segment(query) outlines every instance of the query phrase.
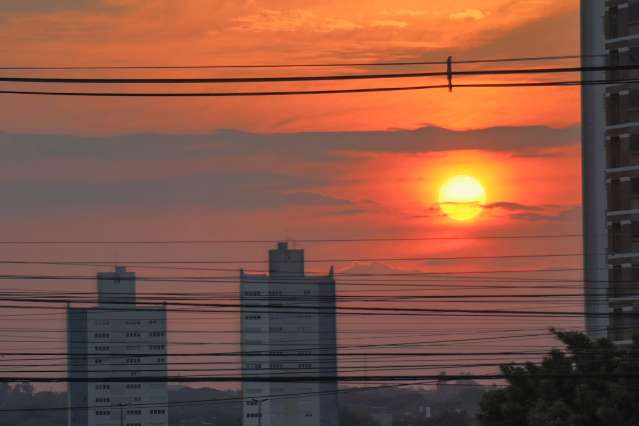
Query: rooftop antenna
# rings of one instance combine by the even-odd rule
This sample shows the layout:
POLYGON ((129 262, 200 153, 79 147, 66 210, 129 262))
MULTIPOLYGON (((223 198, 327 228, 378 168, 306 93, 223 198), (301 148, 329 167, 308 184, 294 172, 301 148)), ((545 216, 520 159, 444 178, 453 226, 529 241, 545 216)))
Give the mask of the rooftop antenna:
POLYGON ((291 237, 289 233, 288 227, 286 227, 285 230, 285 241, 290 244, 289 245, 292 249, 296 248, 296 241, 293 239, 291 237))

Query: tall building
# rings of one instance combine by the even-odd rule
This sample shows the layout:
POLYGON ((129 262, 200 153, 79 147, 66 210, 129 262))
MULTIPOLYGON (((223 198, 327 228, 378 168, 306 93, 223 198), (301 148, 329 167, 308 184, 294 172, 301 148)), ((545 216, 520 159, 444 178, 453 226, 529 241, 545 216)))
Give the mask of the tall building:
MULTIPOLYGON (((244 378, 276 376, 293 377, 335 377, 337 373, 335 293, 335 282, 332 271, 326 276, 305 276, 304 265, 304 251, 289 249, 287 243, 279 243, 277 249, 269 251, 269 275, 251 275, 241 272, 241 328, 242 372, 244 378)), ((244 382, 242 388, 244 401, 243 410, 243 426, 337 426, 337 382, 266 382, 244 382)))
MULTIPOLYGON (((639 76, 639 70, 613 70, 605 72, 584 72, 583 80, 614 80, 604 86, 582 86, 582 133, 584 232, 584 265, 586 317, 586 330, 592 336, 605 337, 622 344, 630 341, 639 330, 639 317, 633 315, 639 302, 639 85, 617 81, 639 76)), ((582 16, 581 31, 583 66, 622 65, 639 65, 639 0, 581 0, 582 16)))
POLYGON ((69 384, 68 393, 69 414, 68 426, 168 426, 168 394, 166 381, 136 381, 137 378, 148 377, 166 378, 167 371, 166 328, 166 311, 163 305, 136 305, 136 282, 135 273, 129 272, 123 267, 116 267, 114 272, 97 273, 98 306, 91 308, 67 308, 68 375, 72 379, 80 379, 69 384), (130 377, 132 381, 122 382, 99 381, 99 379, 130 377))

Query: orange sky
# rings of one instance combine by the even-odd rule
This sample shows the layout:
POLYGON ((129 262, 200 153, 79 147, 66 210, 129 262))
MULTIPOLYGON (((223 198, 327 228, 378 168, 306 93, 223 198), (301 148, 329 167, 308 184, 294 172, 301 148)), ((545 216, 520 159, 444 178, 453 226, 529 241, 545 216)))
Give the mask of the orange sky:
MULTIPOLYGON (((0 5, 0 52, 4 65, 145 65, 301 63, 412 60, 443 60, 449 55, 462 59, 549 55, 578 53, 577 1, 434 1, 222 1, 186 0, 177 2, 168 0, 88 0, 55 2, 10 0, 0 5)), ((0 118, 0 126, 4 131, 74 133, 109 133, 151 131, 172 132, 204 132, 223 127, 265 132, 282 131, 411 128, 426 124, 455 128, 473 128, 500 125, 545 124, 562 127, 578 121, 576 89, 538 89, 492 90, 459 90, 452 96, 444 91, 268 99, 140 100, 102 99, 33 99, 5 96, 11 107, 0 118), (34 113, 39 117, 37 127, 30 118, 34 113)), ((362 69, 313 69, 291 71, 295 73, 358 72, 362 69)), ((278 71, 262 71, 258 73, 268 75, 278 71)), ((210 71, 188 75, 211 75, 210 71)))
MULTIPOLYGON (((307 258, 342 258, 499 255, 533 253, 579 253, 580 239, 508 241, 473 238, 480 235, 580 234, 579 90, 575 88, 519 88, 391 93, 303 97, 213 99, 113 99, 0 96, 0 238, 17 240, 362 238, 367 237, 467 236, 468 240, 377 244, 307 244, 307 258), (435 203, 441 182, 458 173, 476 176, 486 187, 488 203, 475 221, 459 223, 442 216, 435 203)), ((444 60, 449 55, 462 59, 574 54, 578 52, 578 1, 539 0, 322 0, 221 0, 215 2, 200 0, 1 0, 0 5, 0 66, 180 65, 444 60)), ((264 259, 267 246, 144 247, 0 247, 0 258, 80 260, 181 259, 264 259)), ((577 258, 545 259, 339 263, 337 269, 435 271, 581 267, 577 258)), ((286 70, 157 72, 157 76, 268 75, 378 72, 377 68, 347 67, 286 70)), ((277 89, 398 85, 398 81, 278 85, 277 89)), ((77 71, 66 76, 148 76, 151 71, 77 71)), ((500 327, 499 322, 472 324, 463 319, 440 320, 428 327, 500 327)), ((219 87, 184 86, 172 90, 250 90, 265 86, 219 87)), ((91 274, 99 268, 61 270, 42 267, 41 273, 91 274)), ((1 71, 3 75, 63 75, 58 72, 1 71)), ((534 327, 569 325, 532 320, 523 325, 534 327)), ((401 84, 440 84, 444 81, 413 79, 401 84)), ((564 65, 575 61, 537 62, 532 66, 564 65)), ((4 265, 5 274, 25 270, 4 265)), ((142 90, 150 88, 117 86, 118 90, 142 90)), ((579 278, 574 270, 558 278, 579 278)), ((328 263, 310 269, 326 271, 328 263)), ((580 302, 573 302, 570 309, 581 309, 580 302)))

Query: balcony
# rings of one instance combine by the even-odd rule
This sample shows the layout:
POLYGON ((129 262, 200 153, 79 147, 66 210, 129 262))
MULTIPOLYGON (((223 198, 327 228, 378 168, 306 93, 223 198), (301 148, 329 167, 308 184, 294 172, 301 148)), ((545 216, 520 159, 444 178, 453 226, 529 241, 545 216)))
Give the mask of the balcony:
MULTIPOLYGON (((632 298, 639 299, 639 264, 635 265, 633 263, 632 267, 623 267, 620 265, 613 266, 609 271, 609 277, 608 298, 613 299, 632 298)), ((622 301, 617 302, 622 303, 622 301)))
POLYGON ((607 154, 607 168, 612 169, 626 167, 639 166, 639 133, 631 135, 629 138, 621 138, 618 136, 611 137, 608 147, 607 154))
POLYGON ((626 2, 610 1, 608 12, 605 17, 606 37, 608 39, 614 39, 632 36, 632 35, 639 34, 639 1, 631 0, 626 2), (619 3, 628 3, 628 7, 619 7, 619 3))
POLYGON ((639 178, 633 178, 630 180, 623 181, 619 179, 611 180, 608 184, 608 211, 623 211, 639 209, 639 178))
MULTIPOLYGON (((608 56, 607 65, 612 66, 639 66, 639 34, 637 34, 637 41, 635 42, 638 46, 631 47, 627 50, 621 51, 610 46, 610 52, 608 56)), ((633 69, 628 70, 617 70, 607 71, 606 75, 608 79, 616 80, 633 79, 639 79, 639 70, 633 69)), ((624 45, 623 47, 629 47, 624 45)))
POLYGON ((639 312, 636 308, 624 312, 621 307, 615 307, 611 313, 610 317, 609 338, 613 341, 631 341, 639 332, 639 316, 637 315, 639 312))
POLYGON ((635 87, 630 90, 609 94, 606 99, 607 126, 617 126, 623 124, 639 122, 639 87, 635 87))
MULTIPOLYGON (((621 254, 639 253, 639 222, 632 222, 629 224, 614 223, 609 227, 608 236, 609 255, 621 254)), ((631 281, 634 276, 623 276, 624 279, 619 281, 631 281)))

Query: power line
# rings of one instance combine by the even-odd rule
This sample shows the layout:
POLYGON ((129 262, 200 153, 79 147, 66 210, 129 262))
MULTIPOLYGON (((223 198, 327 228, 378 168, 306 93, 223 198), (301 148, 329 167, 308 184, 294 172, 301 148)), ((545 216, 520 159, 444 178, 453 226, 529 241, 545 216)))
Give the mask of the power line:
MULTIPOLYGON (((448 381, 459 380, 465 381, 470 380, 503 380, 512 377, 506 374, 481 374, 439 375, 395 375, 359 376, 351 375, 319 376, 315 375, 307 376, 267 376, 257 377, 229 376, 179 376, 135 377, 135 382, 165 383, 200 383, 204 382, 217 383, 307 383, 346 382, 400 382, 432 380, 436 381, 444 379, 448 381)), ((0 377, 0 383, 30 382, 35 383, 128 383, 132 382, 132 377, 97 377, 93 378, 75 377, 28 377, 13 376, 9 377, 0 377)), ((630 379, 639 379, 639 374, 593 374, 577 373, 575 374, 527 374, 526 377, 533 379, 564 379, 585 378, 605 380, 630 379)))
POLYGON ((121 92, 88 92, 34 91, 0 90, 0 94, 27 95, 58 96, 78 96, 101 97, 241 97, 264 96, 318 95, 335 94, 345 94, 366 93, 407 91, 431 89, 447 88, 449 85, 432 85, 428 86, 419 86, 376 88, 350 89, 318 90, 276 91, 236 92, 210 92, 188 93, 173 93, 169 92, 159 93, 155 93, 147 92, 143 93, 121 92))
MULTIPOLYGON (((241 304, 203 303, 166 302, 162 304, 145 302, 125 302, 109 301, 108 305, 118 305, 147 306, 144 311, 173 312, 186 312, 227 313, 232 312, 255 313, 266 313, 323 315, 368 315, 391 316, 396 315, 419 316, 433 314, 441 314, 460 315, 471 314, 475 316, 520 316, 577 317, 591 316, 620 317, 627 318, 639 316, 639 312, 607 313, 568 311, 515 310, 495 309, 453 309, 435 308, 363 307, 315 305, 283 306, 264 304, 241 304)), ((33 300, 13 298, 2 298, 3 301, 24 302, 51 304, 71 303, 73 300, 33 300)), ((132 308, 121 308, 101 306, 93 309, 106 312, 129 312, 132 308)), ((36 305, 2 305, 1 308, 31 309, 38 309, 43 307, 36 305)), ((66 309, 65 307, 55 306, 46 309, 66 309)))
MULTIPOLYGON (((453 260, 507 259, 530 258, 581 257, 584 253, 533 253, 531 254, 523 254, 501 255, 485 256, 481 255, 475 256, 425 256, 403 257, 379 257, 345 258, 305 259, 304 263, 331 263, 354 262, 373 262, 396 261, 430 261, 453 260)), ((124 264, 128 265, 149 264, 260 264, 269 263, 269 260, 242 259, 212 260, 137 260, 124 259, 120 260, 103 260, 81 261, 85 263, 102 264, 124 264)), ((0 259, 0 264, 19 264, 22 262, 28 263, 32 261, 0 259)), ((279 263, 295 263, 295 260, 283 260, 279 263)), ((601 253, 602 256, 607 256, 607 253, 601 253)), ((271 261, 271 263, 278 263, 278 261, 271 261)), ((50 261, 54 263, 57 261, 50 261)))
MULTIPOLYGON (((282 241, 277 239, 269 240, 249 240, 219 239, 217 240, 115 240, 110 241, 106 240, 43 240, 39 241, 17 240, 8 240, 0 241, 0 245, 196 245, 200 244, 204 245, 211 244, 273 244, 282 241)), ((296 243, 347 243, 370 242, 393 242, 416 241, 461 240, 471 240, 475 239, 479 240, 540 239, 546 239, 581 238, 584 234, 539 234, 535 235, 490 235, 468 236, 405 237, 399 237, 339 238, 327 239, 297 238, 293 240, 296 243)))
MULTIPOLYGON (((417 91, 439 89, 449 89, 449 84, 444 85, 433 85, 411 86, 365 88, 353 89, 309 90, 263 91, 239 92, 76 92, 54 91, 6 90, 0 90, 0 94, 22 95, 59 96, 92 97, 135 97, 140 98, 149 97, 153 98, 164 97, 172 98, 185 97, 245 97, 278 96, 313 95, 348 94, 384 92, 417 91)), ((488 88, 543 87, 561 87, 582 86, 638 83, 639 79, 618 79, 616 80, 583 80, 540 82, 504 83, 486 84, 453 84, 454 88, 488 88)))
POLYGON ((192 78, 71 78, 49 77, 0 77, 0 82, 13 83, 45 83, 68 84, 231 84, 254 83, 299 82, 338 81, 379 79, 393 79, 418 78, 444 76, 479 76, 547 74, 608 71, 635 70, 639 69, 639 65, 619 65, 611 66, 607 66, 538 68, 512 69, 468 70, 448 72, 444 71, 403 73, 330 75, 258 77, 192 78))
MULTIPOLYGON (((438 65, 446 65, 448 61, 380 61, 378 62, 355 62, 311 63, 303 64, 299 63, 279 64, 227 64, 205 65, 166 65, 92 66, 10 66, 0 67, 0 70, 30 70, 34 71, 47 70, 166 70, 176 69, 180 70, 189 69, 240 69, 244 68, 248 69, 255 68, 309 68, 316 67, 320 68, 331 67, 366 67, 399 66, 438 65)), ((579 59, 585 57, 604 57, 608 55, 558 55, 554 56, 542 56, 520 57, 485 59, 480 59, 458 60, 452 61, 453 64, 469 64, 515 62, 523 62, 553 60, 579 59)))

